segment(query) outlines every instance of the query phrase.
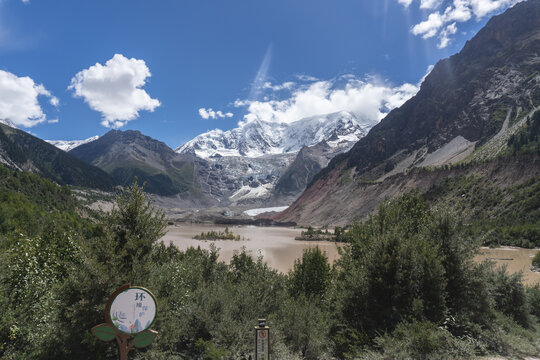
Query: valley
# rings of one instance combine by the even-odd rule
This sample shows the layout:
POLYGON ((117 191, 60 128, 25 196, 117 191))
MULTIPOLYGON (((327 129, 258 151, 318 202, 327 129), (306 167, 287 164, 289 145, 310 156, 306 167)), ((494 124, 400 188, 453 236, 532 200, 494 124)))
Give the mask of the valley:
POLYGON ((49 141, 70 154, 109 173, 119 185, 127 186, 135 175, 142 182, 146 182, 146 191, 161 196, 175 197, 188 207, 239 206, 278 206, 291 203, 305 188, 308 183, 333 157, 350 149, 358 139, 364 136, 374 124, 370 122, 361 122, 348 111, 296 120, 291 123, 276 124, 261 122, 253 122, 225 132, 217 130, 202 134, 173 151, 170 147, 137 131, 126 131, 112 130, 103 136, 78 142, 49 141))
MULTIPOLYGON (((82 12, 95 8, 90 21, 99 20, 98 38, 124 39, 112 47, 104 40, 99 49, 133 51, 133 59, 117 52, 104 62, 90 41, 83 52, 71 41, 61 46, 78 52, 57 62, 41 54, 39 66, 51 70, 38 81, 52 82, 63 76, 57 69, 83 69, 53 88, 0 68, 0 308, 0 359, 99 359, 198 360, 252 360, 254 325, 263 317, 272 329, 272 360, 337 360, 537 358, 540 352, 540 0, 384 1, 299 3, 279 2, 222 5, 173 2, 122 7, 114 22, 104 16, 116 7, 70 4, 82 12), (132 323, 128 332, 112 323, 123 318, 122 311, 112 311, 110 294, 123 295, 127 287, 148 289, 158 314, 155 319, 132 323), (50 89, 72 92, 72 98, 57 98, 50 89), (303 29, 296 21, 304 17, 318 20, 303 29), (148 26, 142 32, 123 17, 148 26), (252 58, 260 52, 265 54, 258 68, 252 58), (251 46, 245 52, 231 40, 251 46)), ((24 59, 0 40, 6 64, 13 58, 33 76, 32 49, 25 49, 24 59)), ((38 1, 0 2, 2 12, 44 9, 38 1)), ((144 316, 141 292, 127 311, 144 316)), ((47 49, 65 29, 42 37, 47 49)), ((51 3, 55 18, 63 13, 51 3)))
POLYGON ((235 235, 240 235, 243 240, 219 240, 213 241, 192 239, 195 235, 213 230, 218 231, 223 231, 225 225, 183 224, 167 227, 167 234, 160 240, 167 244, 172 244, 182 251, 186 250, 190 247, 199 247, 205 250, 210 250, 213 245, 219 250, 219 260, 227 263, 231 261, 233 254, 244 250, 255 259, 260 256, 272 268, 282 273, 286 273, 293 268, 295 260, 300 259, 304 250, 318 246, 326 254, 331 264, 338 258, 337 244, 333 242, 317 241, 300 241, 294 240, 294 236, 299 236, 302 229, 281 227, 247 226, 228 226, 235 235))
MULTIPOLYGON (((264 262, 274 269, 282 273, 287 273, 292 269, 295 262, 301 258, 304 250, 318 246, 327 256, 331 265, 339 258, 338 247, 348 245, 325 241, 303 241, 293 240, 305 229, 280 227, 246 226, 229 226, 230 231, 241 236, 244 240, 196 240, 192 238, 202 232, 215 231, 223 231, 224 225, 196 224, 182 224, 168 227, 166 235, 159 240, 167 244, 172 244, 179 249, 184 251, 191 247, 209 250, 214 246, 219 252, 219 260, 229 264, 233 255, 244 250, 254 258, 261 256, 264 262)), ((482 247, 475 257, 475 261, 480 262, 487 260, 493 261, 498 266, 506 266, 509 274, 523 273, 524 284, 533 285, 540 281, 540 272, 534 272, 530 270, 532 258, 539 249, 527 249, 508 247, 492 248, 482 247)))

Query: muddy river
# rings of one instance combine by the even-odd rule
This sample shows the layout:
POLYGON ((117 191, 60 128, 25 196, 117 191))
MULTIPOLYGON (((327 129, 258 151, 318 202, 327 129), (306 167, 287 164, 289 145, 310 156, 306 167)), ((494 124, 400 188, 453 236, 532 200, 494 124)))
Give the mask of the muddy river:
POLYGON ((220 250, 219 260, 227 262, 232 258, 234 252, 240 250, 243 246, 254 257, 262 256, 269 266, 281 272, 287 272, 293 267, 295 259, 300 258, 304 249, 317 246, 326 253, 331 263, 338 258, 339 254, 335 243, 323 241, 298 241, 293 239, 301 234, 302 229, 278 227, 234 226, 229 226, 229 230, 244 239, 239 241, 225 240, 209 241, 192 239, 195 235, 213 230, 218 231, 224 231, 225 227, 221 225, 185 224, 167 227, 168 233, 161 239, 167 244, 171 242, 181 250, 199 246, 204 249, 210 249, 210 244, 214 243, 220 250))
MULTIPOLYGON (((332 242, 318 241, 298 241, 293 238, 299 236, 302 229, 275 227, 238 226, 229 226, 229 230, 244 239, 239 241, 223 240, 212 241, 196 240, 192 238, 202 232, 215 231, 224 231, 225 227, 221 225, 189 224, 183 224, 167 227, 168 232, 162 239, 167 245, 171 242, 181 250, 199 246, 204 249, 209 249, 212 242, 219 250, 219 259, 226 262, 230 261, 235 251, 239 251, 243 246, 254 257, 262 255, 267 264, 281 272, 287 272, 294 266, 294 261, 302 255, 303 249, 316 246, 326 253, 331 263, 339 257, 336 244, 332 242)), ((514 273, 522 270, 525 283, 532 284, 540 281, 540 273, 530 271, 531 259, 538 250, 505 247, 496 249, 482 248, 475 259, 479 261, 489 259, 495 262, 496 266, 506 264, 509 272, 514 273)))
POLYGON ((507 271, 511 273, 522 271, 524 283, 529 284, 540 282, 540 273, 530 271, 531 263, 532 259, 538 250, 534 249, 528 249, 509 247, 494 248, 494 249, 482 247, 475 259, 479 261, 489 259, 495 262, 496 266, 500 266, 507 265, 507 271))

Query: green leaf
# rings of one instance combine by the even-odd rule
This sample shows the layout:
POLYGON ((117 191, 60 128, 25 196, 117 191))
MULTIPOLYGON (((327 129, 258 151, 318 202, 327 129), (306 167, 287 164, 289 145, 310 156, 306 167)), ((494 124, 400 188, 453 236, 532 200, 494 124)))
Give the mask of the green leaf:
POLYGON ((154 340, 158 333, 156 331, 152 330, 146 330, 136 335, 136 336, 133 341, 134 346, 138 348, 142 348, 148 346, 154 340))
POLYGON ((110 341, 114 339, 116 335, 116 331, 114 329, 110 324, 105 323, 96 326, 92 328, 91 332, 92 332, 94 336, 103 341, 110 341))

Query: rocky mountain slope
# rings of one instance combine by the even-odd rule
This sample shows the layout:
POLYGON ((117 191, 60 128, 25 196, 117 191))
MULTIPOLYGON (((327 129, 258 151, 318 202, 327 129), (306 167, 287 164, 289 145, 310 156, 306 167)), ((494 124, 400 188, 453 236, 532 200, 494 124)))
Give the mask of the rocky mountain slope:
POLYGON ((4 124, 0 124, 0 162, 14 169, 30 171, 52 180, 62 185, 66 184, 84 187, 95 188, 106 190, 112 189, 115 184, 113 180, 107 173, 72 156, 50 144, 23 131, 11 127, 4 124))
POLYGON ((439 166, 476 161, 487 161, 508 152, 508 140, 521 131, 540 103, 540 0, 521 2, 502 14, 491 19, 483 29, 465 45, 461 52, 439 62, 423 82, 419 92, 402 106, 392 111, 348 152, 334 158, 326 168, 319 172, 307 189, 293 205, 278 217, 279 220, 315 223, 331 215, 335 221, 360 217, 366 213, 366 208, 371 212, 385 196, 395 193, 383 191, 390 177, 410 171, 413 167, 439 166), (370 193, 379 193, 375 196, 366 196, 366 184, 370 184, 370 193))
MULTIPOLYGON (((511 203, 514 197, 522 197, 537 203, 531 207, 515 210, 515 214, 525 214, 533 210, 538 212, 540 208, 540 188, 531 192, 527 187, 521 192, 515 192, 525 185, 540 184, 540 157, 536 154, 524 154, 493 159, 479 164, 475 163, 435 168, 418 167, 406 172, 390 176, 379 182, 368 182, 356 181, 350 177, 339 177, 339 172, 333 172, 322 181, 318 181, 304 192, 297 202, 273 218, 279 221, 291 221, 301 225, 315 225, 342 226, 351 224, 355 221, 363 221, 384 201, 414 190, 419 191, 429 197, 434 205, 446 211, 455 211, 472 220, 478 220, 478 214, 474 212, 476 206, 483 213, 489 213, 485 201, 494 209, 502 213, 506 206, 502 200, 511 203), (443 194, 449 183, 456 185, 451 195, 443 194), (469 188, 470 184, 475 185, 473 189, 469 188)), ((494 217, 490 220, 504 222, 509 219, 507 211, 500 219, 494 217)), ((536 223, 536 219, 530 222, 536 223)))
POLYGON ((268 204, 273 192, 276 183, 289 166, 294 159, 295 154, 277 154, 275 155, 267 155, 255 158, 250 158, 239 156, 233 156, 217 157, 205 160, 206 166, 202 166, 198 168, 198 175, 202 190, 223 205, 230 204, 236 205, 247 204, 253 205, 265 203, 268 204))
POLYGON ((332 157, 349 149, 359 139, 364 136, 373 124, 369 122, 360 123, 355 116, 346 111, 330 114, 305 118, 289 124, 279 124, 260 121, 255 121, 225 132, 216 130, 198 136, 184 145, 176 149, 178 153, 195 155, 207 161, 206 165, 198 168, 198 176, 201 189, 222 204, 230 203, 234 205, 247 204, 251 205, 264 204, 264 206, 290 204, 304 190, 306 185, 320 169, 327 165, 332 157))
POLYGON ((353 145, 353 143, 342 144, 345 146, 333 147, 327 142, 323 140, 320 143, 310 147, 305 146, 298 152, 293 162, 287 168, 277 181, 272 196, 272 203, 279 204, 288 204, 295 200, 312 180, 316 174, 328 164, 332 158, 350 149, 353 145))
POLYGON ((81 145, 71 150, 70 154, 107 172, 121 185, 128 185, 132 183, 133 177, 137 176, 140 183, 147 182, 146 191, 161 195, 174 195, 180 193, 188 194, 196 197, 201 195, 196 174, 197 159, 189 155, 177 154, 165 144, 142 134, 138 131, 127 131, 111 130, 97 140, 81 145))

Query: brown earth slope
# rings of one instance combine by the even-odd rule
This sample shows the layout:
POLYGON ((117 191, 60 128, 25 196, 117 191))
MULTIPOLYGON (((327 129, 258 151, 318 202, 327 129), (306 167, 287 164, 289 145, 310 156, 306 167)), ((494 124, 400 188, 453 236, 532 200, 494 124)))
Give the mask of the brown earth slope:
POLYGON ((299 199, 283 212, 273 218, 279 221, 293 221, 300 225, 317 225, 340 226, 350 224, 355 221, 364 219, 377 208, 380 203, 386 199, 392 198, 413 190, 417 190, 423 193, 437 189, 450 179, 461 177, 476 177, 485 188, 491 187, 501 189, 509 188, 532 180, 540 183, 540 154, 528 154, 496 159, 485 163, 434 169, 424 168, 415 168, 408 172, 389 177, 379 183, 369 183, 363 182, 351 171, 347 174, 340 174, 340 168, 333 169, 329 175, 317 182, 304 193, 299 199))

